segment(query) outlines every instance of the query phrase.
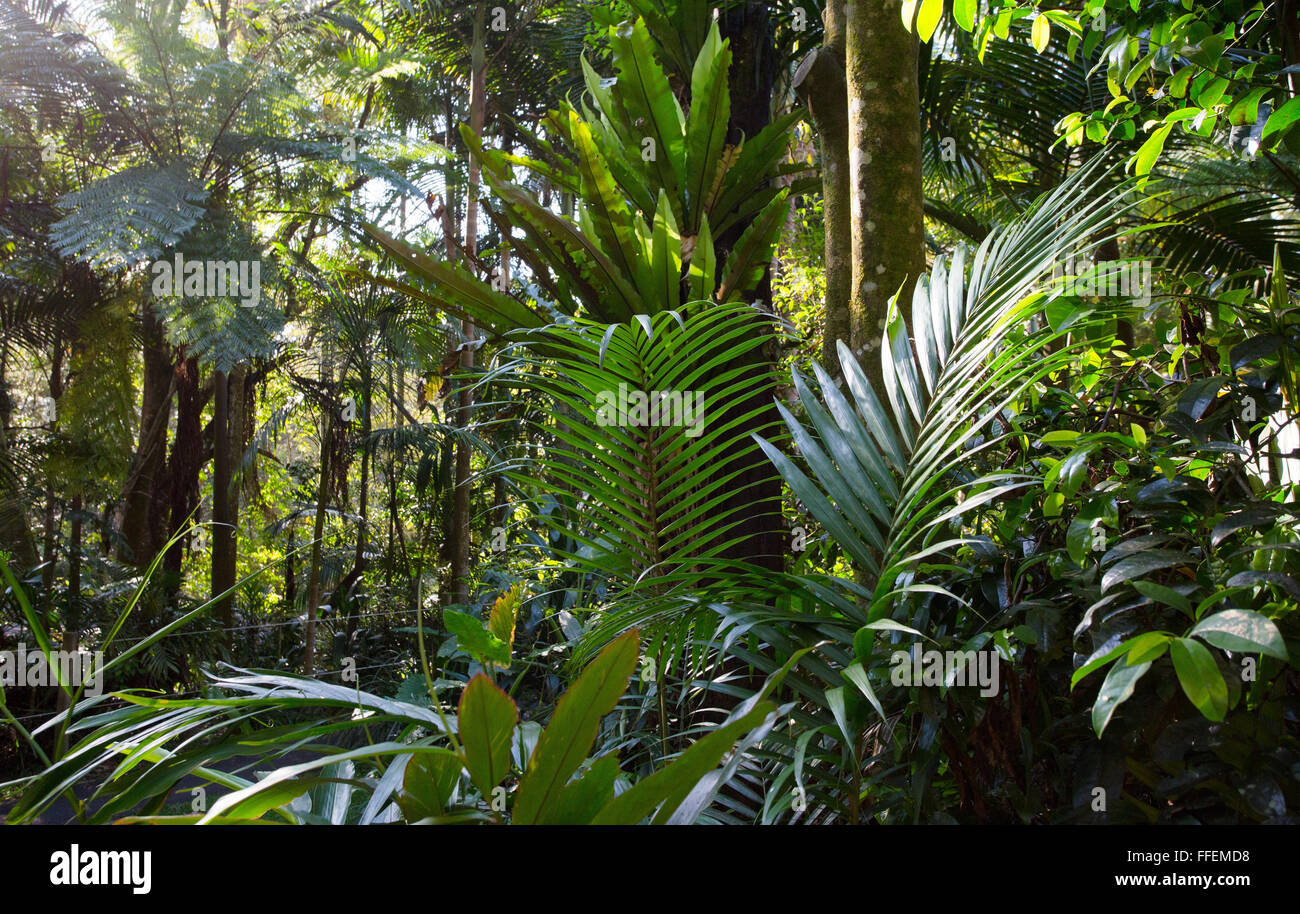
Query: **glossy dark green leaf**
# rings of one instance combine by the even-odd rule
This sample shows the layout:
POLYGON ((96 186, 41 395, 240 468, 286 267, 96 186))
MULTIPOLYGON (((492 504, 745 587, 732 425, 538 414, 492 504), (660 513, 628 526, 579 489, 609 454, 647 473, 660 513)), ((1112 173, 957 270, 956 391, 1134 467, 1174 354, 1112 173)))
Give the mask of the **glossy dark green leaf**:
POLYGON ((1228 688, 1210 650, 1197 641, 1179 638, 1173 641, 1170 648, 1171 657, 1182 689, 1194 706, 1207 718, 1214 721, 1223 721, 1228 707, 1228 688))
POLYGON ((1117 708, 1132 695, 1138 681, 1151 667, 1150 662, 1132 666, 1117 662, 1112 666, 1101 688, 1092 710, 1092 722, 1095 733, 1100 737, 1111 720, 1117 708))
POLYGON ((1289 658, 1285 643, 1275 623, 1256 612, 1238 609, 1228 609, 1204 618, 1190 631, 1189 636, 1196 636, 1219 648, 1233 652, 1262 653, 1285 661, 1289 658))

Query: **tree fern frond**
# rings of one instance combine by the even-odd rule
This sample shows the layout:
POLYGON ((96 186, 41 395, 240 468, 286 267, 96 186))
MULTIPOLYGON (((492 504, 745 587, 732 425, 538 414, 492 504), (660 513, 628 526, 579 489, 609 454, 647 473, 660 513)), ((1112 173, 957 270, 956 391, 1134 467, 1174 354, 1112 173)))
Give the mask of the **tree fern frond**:
POLYGON ((84 259, 97 269, 121 268, 161 256, 165 250, 178 244, 199 222, 205 211, 206 191, 178 165, 165 168, 141 165, 130 167, 92 182, 81 189, 64 195, 57 203, 66 215, 50 227, 52 243, 63 256, 84 259))

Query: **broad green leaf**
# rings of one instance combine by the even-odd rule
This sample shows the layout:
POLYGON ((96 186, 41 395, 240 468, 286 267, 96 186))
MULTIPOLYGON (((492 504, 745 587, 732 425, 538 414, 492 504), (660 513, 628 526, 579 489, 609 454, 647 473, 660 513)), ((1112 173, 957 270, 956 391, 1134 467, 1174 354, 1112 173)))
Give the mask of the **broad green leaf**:
POLYGON ((1101 588, 1104 593, 1125 582, 1153 571, 1187 563, 1192 560, 1185 554, 1170 550, 1154 549, 1136 554, 1122 559, 1110 567, 1102 577, 1101 588))
POLYGON ((1259 87, 1248 92, 1243 97, 1235 102, 1228 111, 1229 122, 1233 126, 1253 125, 1257 122, 1259 107, 1264 95, 1271 91, 1271 87, 1259 87))
POLYGON ((491 799, 492 789, 501 783, 509 769, 511 741, 518 715, 514 702, 483 673, 475 675, 463 692, 458 707, 459 735, 465 754, 465 764, 475 785, 485 799, 491 799))
POLYGON ((1162 632, 1147 632, 1133 638, 1125 659, 1125 664, 1129 666, 1136 666, 1140 664, 1154 661, 1163 655, 1168 648, 1171 636, 1162 632))
POLYGON ((537 824, 560 825, 587 825, 612 800, 614 793, 614 784, 620 770, 616 753, 608 753, 595 761, 582 776, 566 784, 559 798, 537 824))
POLYGON ((1289 100, 1268 117, 1261 136, 1261 142, 1266 142, 1276 135, 1284 133, 1300 118, 1300 96, 1289 100))
POLYGON ((1092 710, 1092 722, 1095 733, 1100 737, 1111 720, 1116 709, 1133 694, 1137 681, 1151 668, 1151 662, 1131 666, 1118 663, 1112 666, 1101 688, 1092 710))
POLYGON ((953 9, 954 17, 959 27, 968 32, 973 32, 975 18, 979 5, 979 0, 954 0, 953 9))
POLYGON ((1126 654, 1137 640, 1138 636, 1126 640, 1107 651, 1093 656, 1074 672, 1071 679, 1071 691, 1084 678, 1096 670, 1110 662, 1126 654))
POLYGON ((1279 630, 1271 620, 1253 611, 1237 609, 1228 609, 1204 618, 1189 632, 1189 636, 1196 636, 1224 650, 1236 652, 1259 652, 1286 661, 1288 654, 1285 643, 1279 630))
POLYGON ((1192 703, 1207 718, 1214 721, 1223 721, 1228 707, 1228 691, 1227 686, 1211 652, 1202 644, 1194 640, 1178 638, 1173 641, 1170 650, 1172 660, 1182 689, 1192 703))
POLYGON ((514 643, 516 619, 521 600, 521 584, 515 584, 512 588, 501 595, 495 602, 489 614, 488 628, 492 635, 504 644, 508 658, 514 643))
POLYGON ((917 21, 917 35, 923 43, 929 43, 941 19, 944 7, 944 0, 922 0, 917 21))
POLYGON ((445 814, 447 805, 464 768, 461 758, 449 750, 437 749, 430 752, 414 755, 406 765, 402 783, 402 791, 398 794, 397 802, 408 822, 445 814))
POLYGON ((487 629, 482 621, 473 616, 449 609, 443 611, 444 624, 448 631, 457 636, 459 648, 474 657, 476 661, 485 666, 490 663, 503 667, 509 666, 510 660, 509 647, 487 629))
POLYGON ((1174 124, 1165 124, 1154 131, 1150 137, 1145 141, 1133 158, 1134 173, 1139 176, 1145 176, 1149 174, 1164 148, 1164 144, 1173 128, 1174 124))
POLYGON ((628 276, 635 276, 641 266, 632 214, 593 138, 591 128, 580 117, 576 111, 569 111, 571 134, 574 140, 582 183, 582 205, 591 222, 603 250, 614 264, 628 276))
POLYGON ((1189 599, 1175 590, 1152 582, 1142 581, 1134 581, 1132 586, 1140 593, 1153 600, 1177 608, 1191 617, 1193 609, 1189 599))
POLYGON ((701 216, 699 232, 695 239, 688 270, 689 301, 708 301, 712 300, 716 284, 716 255, 709 224, 707 216, 701 216))
MULTIPOLYGON (((868 675, 860 662, 849 665, 843 672, 844 677, 857 686, 882 719, 887 719, 884 710, 870 683, 868 675)), ((855 654, 857 640, 855 635, 855 654)))
POLYGON ((689 234, 698 231, 706 215, 704 204, 726 145, 726 136, 730 113, 728 75, 731 59, 730 49, 721 42, 716 21, 710 25, 709 34, 692 70, 691 107, 686 129, 686 209, 689 217, 683 227, 683 234, 689 234))
POLYGON ((716 767, 724 755, 743 735, 761 724, 777 708, 773 703, 763 701, 739 718, 715 730, 697 741, 670 764, 638 782, 633 787, 616 797, 591 821, 594 825, 630 825, 638 823, 657 809, 656 822, 666 820, 677 808, 701 779, 716 767))
MULTIPOLYGON (((657 59, 656 46, 643 20, 639 18, 628 25, 610 31, 611 45, 619 81, 614 90, 616 97, 626 104, 632 123, 638 123, 644 134, 638 141, 639 150, 649 148, 640 144, 646 139, 654 141, 654 157, 644 166, 655 175, 657 186, 667 193, 675 209, 681 208, 680 193, 685 154, 685 120, 679 104, 657 59)), ((680 225, 682 214, 679 210, 676 214, 680 225)))
POLYGON ((1039 14, 1035 19, 1032 25, 1032 42, 1036 51, 1041 53, 1046 50, 1050 43, 1051 31, 1051 21, 1045 14, 1039 14))
POLYGON ((577 681, 560 699, 550 722, 542 734, 518 789, 513 814, 515 824, 534 824, 540 822, 559 797, 568 779, 585 758, 595 739, 601 719, 613 709, 624 692, 636 664, 639 648, 639 632, 635 628, 614 641, 590 664, 577 681))
POLYGON ((1056 430, 1047 433, 1042 436, 1040 440, 1044 445, 1065 446, 1071 445, 1079 436, 1078 431, 1062 430, 1056 430))
POLYGON ((363 230, 411 273, 452 293, 457 304, 473 315, 477 322, 491 327, 498 332, 524 327, 540 327, 544 322, 537 314, 508 295, 494 290, 487 284, 457 267, 434 259, 404 242, 394 238, 375 226, 364 225, 363 230))

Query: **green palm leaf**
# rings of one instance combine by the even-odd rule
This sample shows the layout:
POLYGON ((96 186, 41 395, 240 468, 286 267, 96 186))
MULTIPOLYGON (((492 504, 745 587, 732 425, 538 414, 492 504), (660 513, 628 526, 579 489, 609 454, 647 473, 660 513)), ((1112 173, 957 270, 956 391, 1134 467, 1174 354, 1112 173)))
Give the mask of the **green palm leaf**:
POLYGON ((874 582, 869 619, 888 617, 899 595, 908 592, 911 571, 920 560, 962 543, 964 537, 944 538, 949 522, 1032 481, 1023 474, 993 472, 975 476, 962 468, 1008 434, 1007 412, 1024 389, 1070 363, 1075 347, 1058 343, 1066 331, 1047 328, 1041 319, 1048 296, 1031 285, 1056 262, 1095 245, 1125 206, 1118 191, 1093 196, 1107 176, 1095 165, 1081 170, 1008 227, 991 233, 976 252, 969 278, 964 275, 965 252, 958 250, 950 272, 941 257, 914 292, 910 331, 896 299, 891 304, 880 346, 887 409, 870 386, 856 357, 842 341, 837 348, 849 396, 842 394, 818 366, 816 389, 795 370, 794 383, 808 414, 803 422, 781 409, 809 469, 808 475, 766 440, 758 441, 799 499, 874 582))

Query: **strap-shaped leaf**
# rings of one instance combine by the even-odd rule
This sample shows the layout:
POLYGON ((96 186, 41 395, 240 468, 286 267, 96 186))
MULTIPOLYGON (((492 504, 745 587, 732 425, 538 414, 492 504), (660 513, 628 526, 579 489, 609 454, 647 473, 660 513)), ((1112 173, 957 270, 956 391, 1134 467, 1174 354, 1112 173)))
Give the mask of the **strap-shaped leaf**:
POLYGON ((716 297, 721 301, 738 300, 755 287, 771 259, 771 254, 780 236, 784 223, 787 207, 787 192, 783 189, 745 230, 728 256, 722 279, 716 297))
POLYGON ((711 300, 715 289, 716 255, 711 232, 707 216, 701 216, 699 231, 696 236, 688 270, 689 301, 704 301, 711 300))
POLYGON ((596 229, 596 233, 611 261, 627 275, 634 275, 637 255, 632 214, 624 200, 618 193, 603 156, 596 148, 589 126, 571 111, 570 118, 582 183, 584 206, 596 229))
POLYGON ((559 701, 550 722, 542 734, 517 792, 512 821, 517 824, 535 824, 541 822, 560 797, 569 778, 579 767, 594 743, 600 720, 613 709, 626 689, 639 654, 639 633, 634 629, 610 644, 589 666, 559 701))
POLYGON ((482 317, 485 324, 504 329, 541 326, 544 322, 535 312, 509 296, 497 291, 459 267, 435 260, 406 243, 394 238, 375 226, 365 225, 364 230, 411 273, 446 290, 448 299, 458 303, 468 313, 482 317))
POLYGON ((685 153, 685 117, 656 58, 656 50, 643 21, 639 19, 613 31, 611 39, 615 65, 619 75, 618 98, 627 105, 632 123, 645 133, 636 142, 637 148, 647 150, 642 156, 654 153, 646 165, 656 176, 656 185, 667 192, 680 222, 682 216, 680 202, 685 153), (653 148, 642 145, 645 140, 653 140, 653 148))
POLYGON ((713 179, 715 167, 725 148, 727 127, 730 119, 730 99, 728 79, 731 55, 728 43, 721 40, 715 21, 710 25, 708 37, 693 65, 691 87, 691 104, 686 130, 685 190, 686 232, 697 233, 706 217, 704 202, 713 179))

